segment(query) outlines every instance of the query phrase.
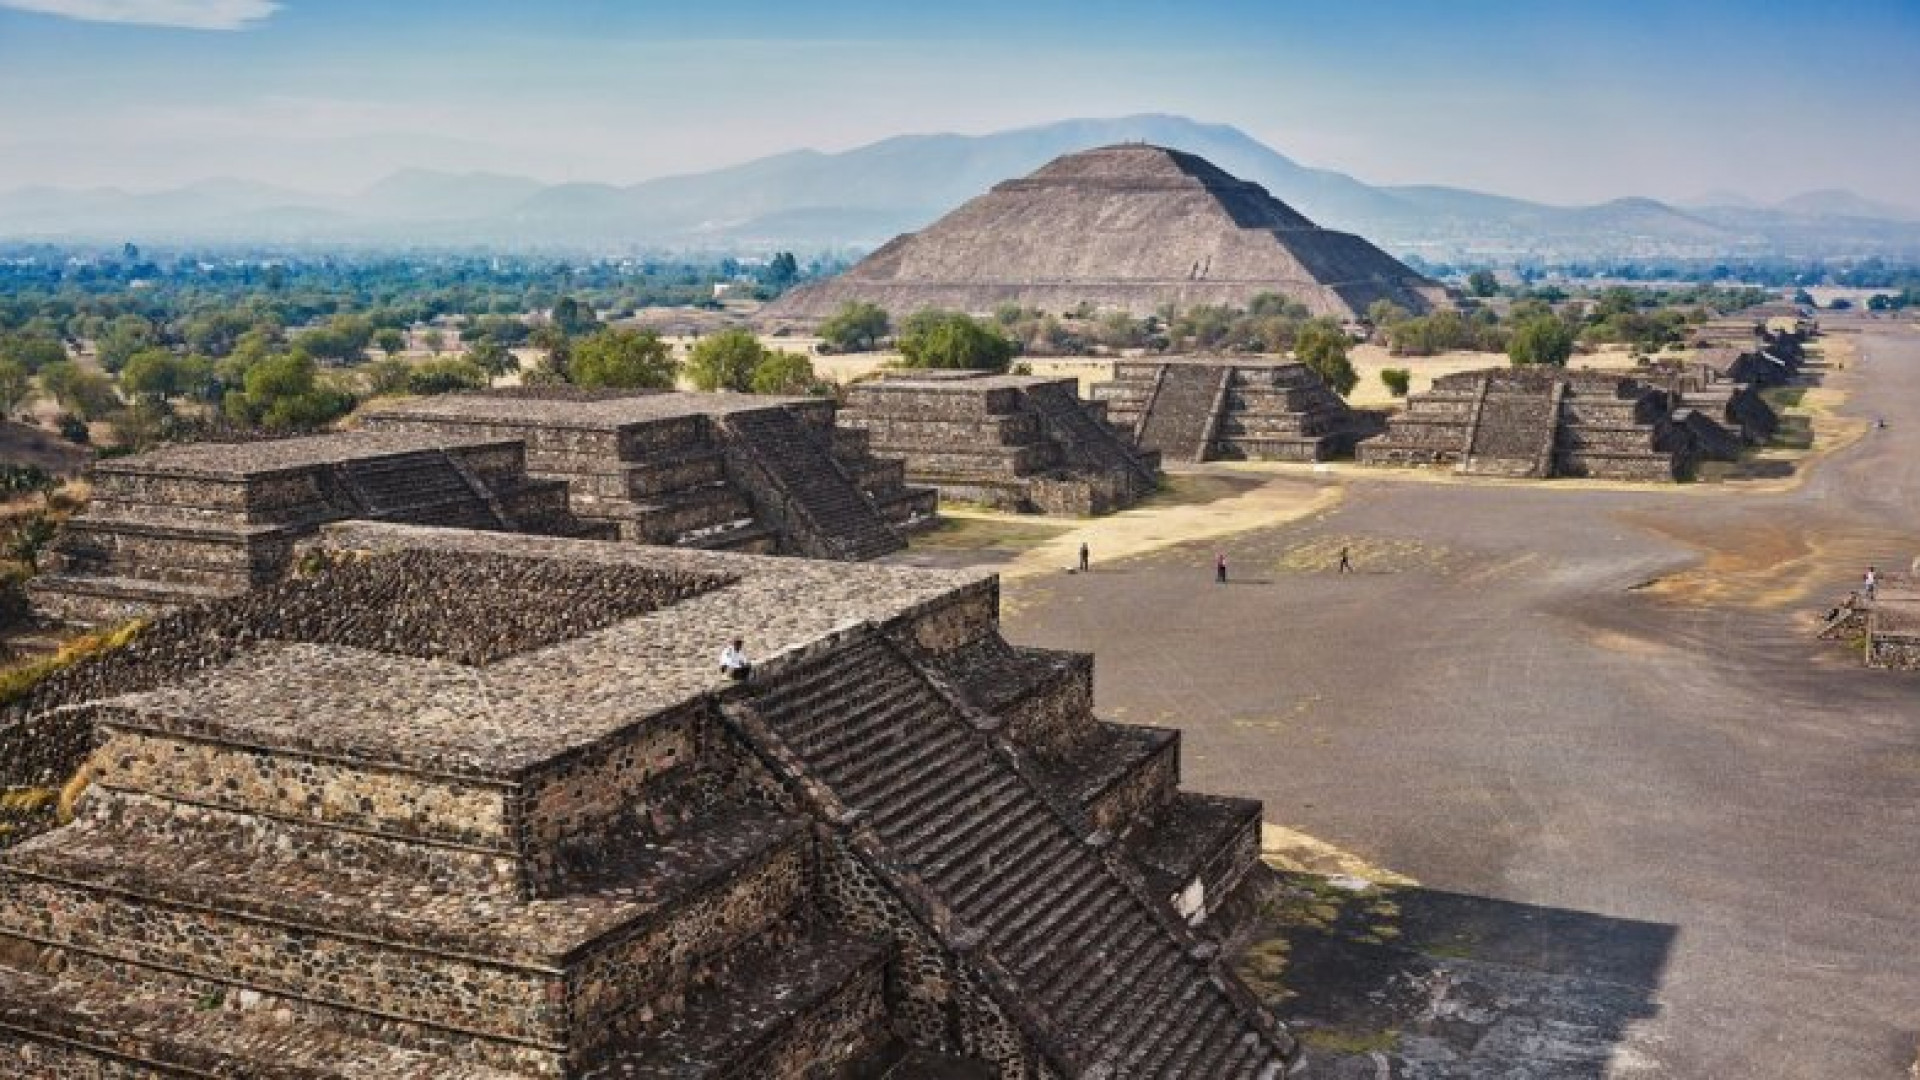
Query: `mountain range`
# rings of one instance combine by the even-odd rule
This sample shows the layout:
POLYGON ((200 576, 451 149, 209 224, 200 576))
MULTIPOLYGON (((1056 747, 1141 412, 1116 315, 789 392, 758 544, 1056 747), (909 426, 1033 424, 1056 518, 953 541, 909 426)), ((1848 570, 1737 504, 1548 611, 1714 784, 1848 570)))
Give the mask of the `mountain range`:
POLYGON ((1237 129, 1163 114, 1077 120, 977 136, 908 134, 835 154, 801 149, 711 171, 628 184, 550 183, 505 174, 404 170, 352 195, 327 196, 233 179, 213 179, 159 192, 35 187, 0 193, 0 238, 184 243, 483 246, 618 253, 639 250, 765 251, 774 249, 860 251, 924 225, 1003 179, 1021 176, 1063 153, 1133 140, 1182 149, 1257 183, 1320 224, 1366 236, 1392 252, 1442 259, 1675 257, 1679 258, 1920 256, 1920 214, 1839 190, 1815 191, 1766 207, 1733 193, 1714 193, 1678 206, 1638 196, 1587 206, 1561 206, 1443 186, 1374 186, 1337 171, 1304 166, 1237 129))

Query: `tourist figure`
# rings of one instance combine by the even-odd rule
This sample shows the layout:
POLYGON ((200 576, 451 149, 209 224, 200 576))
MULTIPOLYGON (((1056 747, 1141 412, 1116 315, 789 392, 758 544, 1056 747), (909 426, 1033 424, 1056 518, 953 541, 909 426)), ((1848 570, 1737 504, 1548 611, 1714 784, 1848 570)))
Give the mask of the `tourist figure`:
POLYGON ((1227 561, 1224 552, 1217 552, 1215 562, 1216 584, 1226 584, 1228 580, 1228 574, 1227 561))
POLYGON ((743 681, 749 677, 752 665, 745 652, 743 639, 736 638, 721 652, 719 662, 722 671, 732 680, 743 681))
POLYGON ((1083 573, 1088 572, 1090 565, 1090 551, 1087 542, 1082 542, 1079 547, 1078 556, 1078 570, 1083 573))
POLYGON ((1349 555, 1349 548, 1344 546, 1340 549, 1338 561, 1337 573, 1350 573, 1354 572, 1349 555))
POLYGON ((1877 575, 1876 568, 1870 565, 1865 572, 1863 580, 1863 591, 1866 599, 1870 602, 1875 600, 1877 585, 1877 575))

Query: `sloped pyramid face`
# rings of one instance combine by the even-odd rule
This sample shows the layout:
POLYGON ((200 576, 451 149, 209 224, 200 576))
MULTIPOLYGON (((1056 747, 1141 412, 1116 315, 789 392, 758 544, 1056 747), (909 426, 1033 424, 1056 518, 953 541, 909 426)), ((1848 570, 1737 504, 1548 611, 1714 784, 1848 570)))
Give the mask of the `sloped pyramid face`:
POLYGON ((800 322, 825 318, 851 299, 875 302, 898 317, 929 307, 983 313, 1009 301, 1057 313, 1084 305, 1145 315, 1168 303, 1243 305, 1263 292, 1297 299, 1317 315, 1356 316, 1380 298, 1419 313, 1446 302, 1443 289, 1360 237, 1321 228, 1256 185, 1233 177, 1199 157, 1147 144, 1123 144, 1062 156, 1025 178, 1003 182, 921 231, 897 237, 838 278, 798 288, 765 310, 768 320, 800 322))

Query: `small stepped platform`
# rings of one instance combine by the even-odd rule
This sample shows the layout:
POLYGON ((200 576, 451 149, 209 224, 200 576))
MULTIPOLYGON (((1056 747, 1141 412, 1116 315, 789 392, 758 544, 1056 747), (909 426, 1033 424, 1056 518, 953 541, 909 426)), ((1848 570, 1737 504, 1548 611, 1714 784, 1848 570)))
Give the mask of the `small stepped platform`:
POLYGON ((535 476, 568 483, 572 513, 628 542, 858 561, 873 559, 905 547, 900 528, 917 528, 935 519, 933 493, 902 485, 897 464, 873 458, 864 446, 837 436, 835 404, 826 399, 753 395, 584 391, 574 388, 521 388, 379 404, 367 411, 363 426, 376 431, 428 433, 444 438, 509 437, 526 442, 528 467, 535 476))
POLYGON ((964 371, 910 370, 886 373, 883 378, 854 386, 841 422, 862 433, 879 452, 904 458, 909 480, 937 487, 944 496, 1016 511, 1078 516, 1103 513, 1128 507, 1158 487, 1158 462, 1108 425, 1094 406, 1079 399, 1073 380, 964 371))
POLYGON ((1115 423, 1137 429, 1142 447, 1180 461, 1237 460, 1317 461, 1348 452, 1367 429, 1360 414, 1354 413, 1304 365, 1284 360, 1181 357, 1116 361, 1114 381, 1093 387, 1094 400, 1108 404, 1115 423))

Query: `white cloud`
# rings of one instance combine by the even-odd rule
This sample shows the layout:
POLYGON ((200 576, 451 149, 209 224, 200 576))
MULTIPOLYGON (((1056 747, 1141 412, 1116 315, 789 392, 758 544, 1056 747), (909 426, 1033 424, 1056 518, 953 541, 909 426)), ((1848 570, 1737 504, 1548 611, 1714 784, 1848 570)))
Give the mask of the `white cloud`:
POLYGON ((267 18, 282 5, 276 0, 0 0, 0 7, 57 16, 79 21, 144 25, 203 30, 241 30, 267 18))

